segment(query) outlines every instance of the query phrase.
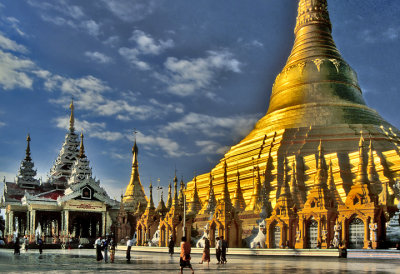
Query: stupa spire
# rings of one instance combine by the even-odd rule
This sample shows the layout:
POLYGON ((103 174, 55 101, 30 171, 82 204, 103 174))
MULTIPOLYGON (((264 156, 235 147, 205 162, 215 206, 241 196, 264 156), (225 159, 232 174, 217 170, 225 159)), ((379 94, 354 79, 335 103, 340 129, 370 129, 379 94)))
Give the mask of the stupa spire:
POLYGON ((313 24, 322 25, 326 25, 330 31, 332 27, 331 24, 327 7, 327 0, 300 0, 298 8, 298 15, 296 21, 295 33, 297 33, 302 27, 313 24))
POLYGON ((27 142, 26 154, 24 160, 22 160, 16 179, 16 182, 19 186, 24 187, 28 187, 30 188, 34 186, 38 186, 40 184, 39 180, 38 180, 34 178, 37 174, 37 170, 34 170, 34 164, 31 157, 30 150, 30 143, 31 139, 29 133, 26 140, 27 142))
POLYGON ((148 196, 150 196, 148 206, 147 204, 148 209, 153 209, 155 208, 153 198, 153 188, 152 183, 150 183, 149 188, 150 195, 148 196))
POLYGON ((326 167, 323 149, 322 145, 322 141, 321 140, 318 149, 318 163, 317 172, 314 180, 315 184, 316 187, 321 188, 326 188, 327 186, 327 176, 326 167))
POLYGON ((333 170, 333 165, 331 160, 329 163, 329 172, 328 177, 329 189, 332 199, 334 207, 336 208, 339 206, 337 205, 342 205, 344 204, 336 187, 336 185, 334 181, 333 170))
POLYGON ((213 177, 211 172, 210 171, 209 180, 209 189, 208 198, 206 202, 205 208, 205 212, 207 213, 211 213, 214 212, 217 203, 216 201, 213 184, 213 177))
POLYGON ((30 140, 31 142, 30 134, 28 134, 27 137, 26 141, 27 141, 26 155, 25 158, 26 161, 31 161, 32 159, 31 160, 30 145, 30 140))
POLYGON ((165 206, 169 209, 171 208, 172 204, 172 200, 171 187, 171 183, 169 183, 168 192, 167 205, 165 206))
POLYGON ((75 129, 74 128, 75 119, 74 116, 74 107, 73 100, 71 100, 70 108, 71 110, 70 119, 70 123, 69 128, 70 132, 74 132, 75 129))
POLYGON ((178 180, 176 175, 176 171, 175 170, 175 175, 173 180, 174 182, 174 197, 172 203, 173 206, 177 206, 179 202, 178 201, 178 192, 177 188, 178 180))
POLYGON ((84 158, 86 157, 84 149, 84 144, 83 142, 84 136, 82 131, 80 137, 81 137, 80 148, 78 157, 80 158, 84 158))
POLYGON ((235 209, 239 211, 243 211, 244 210, 246 206, 245 202, 241 188, 240 183, 240 174, 238 169, 237 171, 237 177, 236 182, 237 186, 236 189, 234 196, 232 200, 232 203, 235 209))
POLYGON ((359 144, 359 158, 357 176, 355 182, 356 185, 364 185, 364 184, 368 185, 367 167, 366 163, 364 147, 364 139, 361 131, 361 134, 359 144))
POLYGON ((190 214, 197 214, 201 209, 201 202, 198 193, 197 184, 197 180, 195 175, 194 177, 194 184, 192 197, 190 202, 190 206, 188 212, 190 214))
POLYGON ((251 135, 255 134, 260 135, 266 132, 279 130, 287 128, 294 128, 316 126, 327 126, 341 124, 368 124, 390 126, 377 112, 367 107, 358 82, 357 75, 342 57, 334 42, 331 33, 331 25, 326 0, 299 0, 297 22, 295 29, 295 42, 286 64, 281 73, 277 76, 273 86, 267 115, 259 121, 251 135))
POLYGON ((131 175, 129 183, 126 189, 123 201, 130 207, 136 210, 141 210, 147 207, 148 202, 146 198, 144 188, 141 182, 139 174, 138 165, 139 167, 138 160, 138 148, 135 139, 132 149, 133 156, 132 157, 132 164, 131 175), (140 209, 136 207, 144 207, 140 209))

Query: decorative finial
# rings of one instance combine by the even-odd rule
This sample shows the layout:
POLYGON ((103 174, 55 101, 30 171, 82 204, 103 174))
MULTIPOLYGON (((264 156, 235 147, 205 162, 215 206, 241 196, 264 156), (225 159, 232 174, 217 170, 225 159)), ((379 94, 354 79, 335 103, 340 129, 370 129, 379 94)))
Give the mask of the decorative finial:
POLYGON ((70 110, 71 108, 70 121, 70 126, 69 128, 71 132, 74 132, 74 121, 75 123, 74 114, 74 106, 73 99, 71 99, 70 110))
POLYGON ((26 141, 27 141, 26 155, 25 160, 27 161, 31 161, 30 152, 30 140, 31 142, 30 134, 28 133, 26 141))
POLYGON ((83 132, 81 132, 81 138, 80 149, 79 158, 83 158, 86 157, 85 154, 84 149, 84 145, 83 141, 84 137, 83 132))
POLYGON ((359 148, 363 147, 364 143, 363 133, 364 132, 360 131, 360 135, 359 148))

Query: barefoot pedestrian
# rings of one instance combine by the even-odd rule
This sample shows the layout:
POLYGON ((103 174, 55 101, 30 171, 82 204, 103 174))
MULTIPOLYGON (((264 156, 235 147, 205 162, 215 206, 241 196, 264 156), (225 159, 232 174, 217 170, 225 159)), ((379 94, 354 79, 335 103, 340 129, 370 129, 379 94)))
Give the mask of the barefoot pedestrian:
POLYGON ((14 244, 14 255, 16 254, 20 255, 20 241, 18 235, 15 239, 14 244))
POLYGON ((133 245, 133 240, 128 238, 129 237, 125 237, 128 239, 127 242, 126 258, 129 263, 131 259, 131 249, 133 245))
POLYGON ((37 242, 39 250, 39 253, 42 254, 43 250, 43 240, 39 237, 37 242))
POLYGON ((203 252, 202 259, 200 263, 201 265, 203 262, 207 262, 207 266, 209 266, 210 258, 210 242, 206 236, 204 239, 204 247, 203 252))
POLYGON ((225 241, 222 235, 220 240, 221 242, 221 262, 222 264, 226 264, 227 262, 226 258, 226 254, 228 249, 228 246, 226 240, 225 241))
POLYGON ((216 251, 217 264, 220 264, 221 262, 221 247, 222 243, 219 237, 218 238, 217 236, 215 245, 216 251))
POLYGON ((175 240, 174 242, 173 238, 171 234, 168 245, 169 251, 168 251, 171 257, 173 256, 174 252, 175 240))
POLYGON ((192 274, 194 273, 194 271, 191 265, 190 261, 191 259, 190 254, 191 250, 191 246, 189 242, 187 242, 187 240, 185 236, 183 237, 182 238, 181 246, 180 259, 180 273, 182 274, 183 272, 183 268, 187 267, 191 269, 192 270, 192 274))
POLYGON ((116 245, 114 240, 112 238, 109 245, 110 247, 110 259, 111 263, 114 263, 115 253, 116 245))
POLYGON ((99 238, 95 241, 96 255, 96 260, 98 261, 102 261, 103 257, 101 251, 101 243, 102 245, 101 237, 97 237, 99 238))

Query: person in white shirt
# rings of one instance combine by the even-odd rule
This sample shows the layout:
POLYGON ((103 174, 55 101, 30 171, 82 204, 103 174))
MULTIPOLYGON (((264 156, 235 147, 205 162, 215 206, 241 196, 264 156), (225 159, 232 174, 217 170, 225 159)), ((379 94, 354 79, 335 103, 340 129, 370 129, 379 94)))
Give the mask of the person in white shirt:
POLYGON ((97 262, 98 261, 102 261, 103 257, 102 253, 101 252, 101 246, 102 242, 101 237, 97 237, 99 238, 95 241, 96 255, 97 262))
POLYGON ((125 237, 128 239, 127 242, 126 258, 128 262, 129 262, 131 258, 131 253, 130 255, 131 249, 131 248, 133 245, 133 240, 128 238, 129 237, 125 237))

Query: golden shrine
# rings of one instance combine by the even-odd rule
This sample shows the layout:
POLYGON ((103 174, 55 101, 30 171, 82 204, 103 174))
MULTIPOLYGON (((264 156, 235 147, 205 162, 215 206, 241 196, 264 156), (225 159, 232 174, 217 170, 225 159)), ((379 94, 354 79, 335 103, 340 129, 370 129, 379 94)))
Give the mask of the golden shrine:
MULTIPOLYGON (((161 233, 159 245, 166 246, 168 237, 178 238, 182 233, 183 217, 182 196, 186 196, 186 232, 189 238, 203 233, 209 237, 213 246, 216 236, 224 236, 230 247, 249 246, 249 241, 261 222, 265 222, 265 247, 270 248, 336 248, 340 245, 349 248, 376 248, 385 246, 386 236, 386 224, 397 210, 399 191, 398 177, 400 166, 399 131, 387 122, 374 110, 366 106, 356 73, 342 57, 335 44, 331 35, 332 28, 327 7, 327 0, 299 0, 294 46, 285 66, 274 82, 268 112, 241 142, 231 148, 209 173, 199 175, 189 182, 185 190, 182 185, 178 199, 176 178, 173 200, 170 191, 167 205, 168 213, 160 219, 159 229, 161 233)), ((139 234, 142 227, 136 226, 139 234)))

